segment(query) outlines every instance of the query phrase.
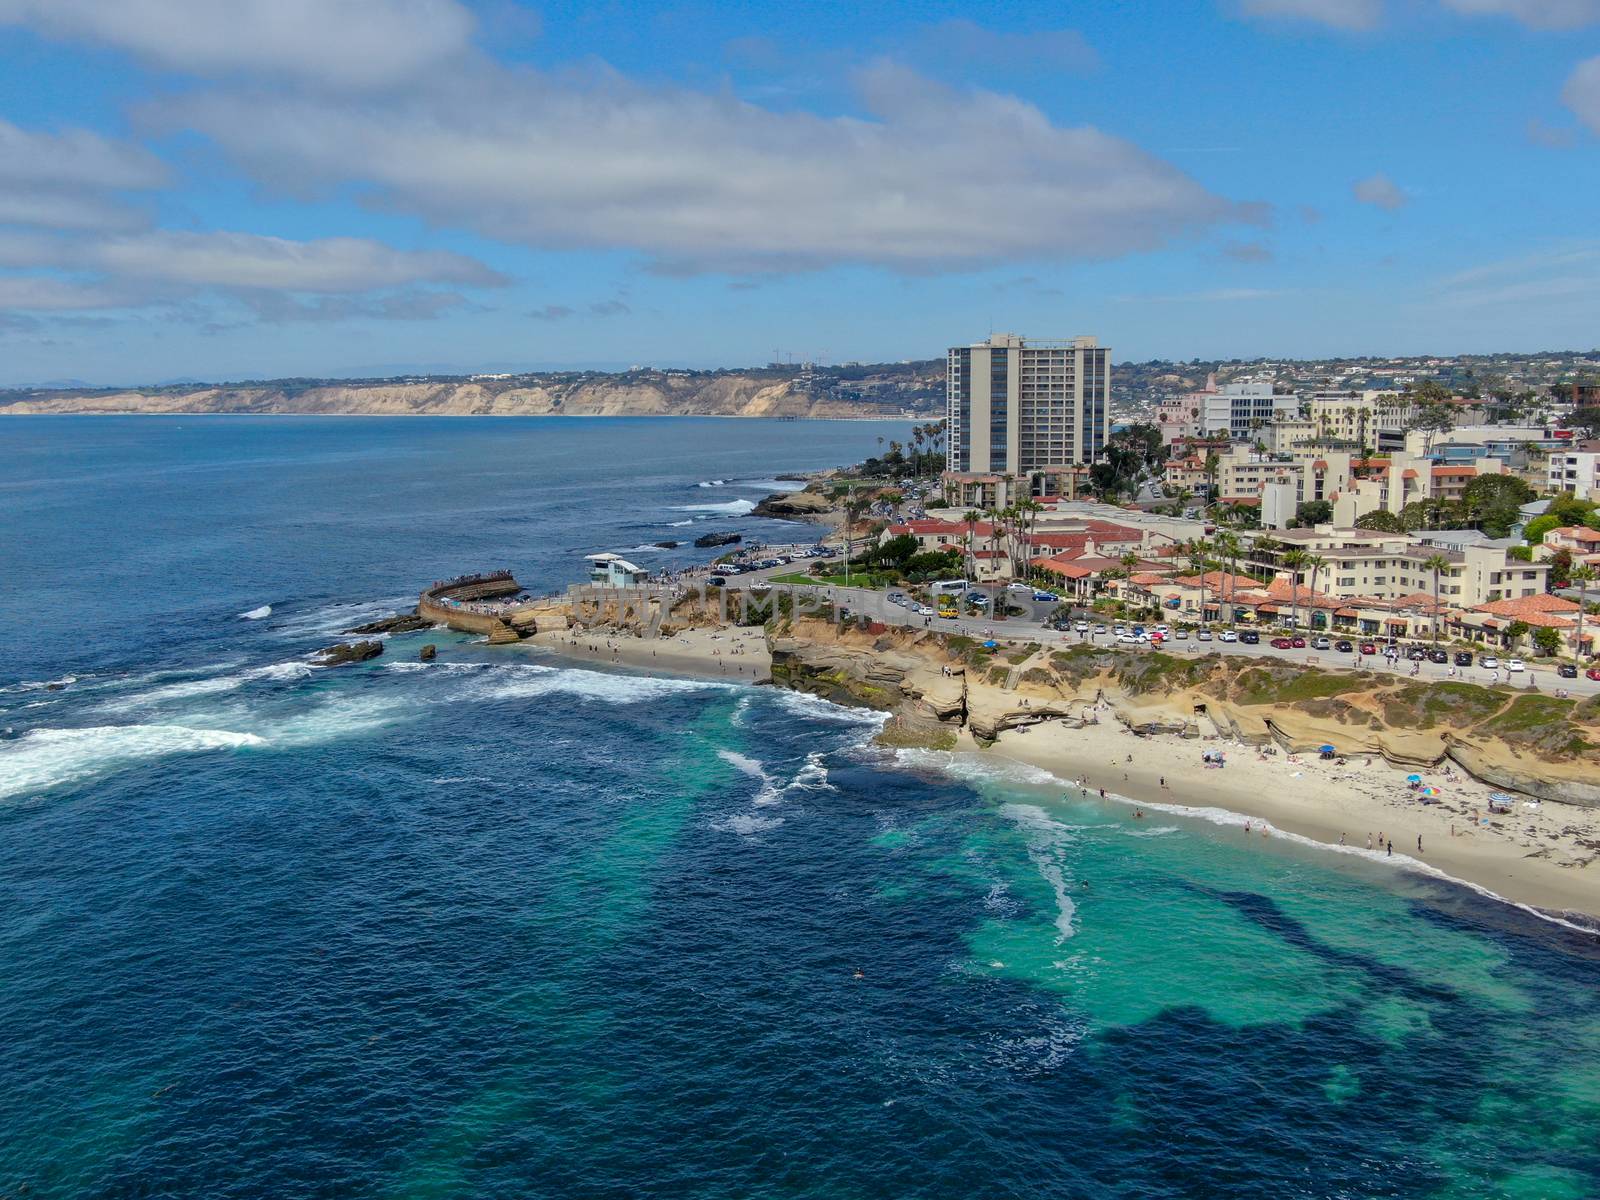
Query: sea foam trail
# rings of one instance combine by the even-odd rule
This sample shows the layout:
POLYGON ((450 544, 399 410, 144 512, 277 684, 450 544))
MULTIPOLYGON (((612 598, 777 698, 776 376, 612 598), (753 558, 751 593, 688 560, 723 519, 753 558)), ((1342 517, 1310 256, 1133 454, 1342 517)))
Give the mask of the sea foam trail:
POLYGON ((241 619, 254 621, 263 619, 271 615, 273 610, 271 605, 264 605, 257 608, 238 614, 241 619))
POLYGON ((1058 942, 1072 938, 1076 931, 1073 919, 1076 911, 1062 863, 1064 849, 1073 839, 1068 826, 1053 819, 1039 806, 1008 802, 1000 811, 1024 831, 1027 840, 1029 857, 1040 875, 1052 889, 1057 907, 1055 926, 1058 932, 1058 942))
POLYGON ((14 742, 0 745, 0 800, 29 795, 88 779, 134 762, 179 754, 232 750, 266 745, 266 739, 251 733, 173 725, 129 725, 62 729, 35 729, 14 742))
POLYGON ((756 807, 764 807, 777 803, 781 798, 781 794, 769 773, 761 762, 737 752, 725 749, 718 749, 717 756, 736 769, 759 782, 760 787, 752 802, 756 807))
POLYGON ((213 676, 181 681, 107 700, 98 707, 103 711, 124 711, 174 702, 195 697, 230 692, 252 683, 267 682, 285 682, 310 676, 312 669, 308 664, 300 662, 285 662, 265 666, 230 675, 213 676))

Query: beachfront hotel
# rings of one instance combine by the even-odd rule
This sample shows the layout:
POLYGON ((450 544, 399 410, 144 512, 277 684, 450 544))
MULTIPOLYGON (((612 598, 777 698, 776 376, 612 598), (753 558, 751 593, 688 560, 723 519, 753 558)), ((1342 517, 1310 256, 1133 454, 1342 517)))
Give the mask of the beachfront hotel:
POLYGON ((1110 429, 1110 351, 1089 337, 1032 342, 1014 334, 993 334, 984 342, 947 351, 947 411, 950 453, 948 482, 969 483, 981 490, 1010 475, 1024 494, 1060 494, 1052 477, 1095 460, 1104 448, 1110 429))

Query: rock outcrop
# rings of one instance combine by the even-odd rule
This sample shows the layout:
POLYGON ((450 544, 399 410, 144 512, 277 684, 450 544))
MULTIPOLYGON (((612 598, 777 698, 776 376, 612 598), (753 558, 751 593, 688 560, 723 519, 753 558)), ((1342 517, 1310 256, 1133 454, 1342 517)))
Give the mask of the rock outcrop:
POLYGON ((1216 655, 1182 657, 1151 650, 1129 652, 1086 645, 1048 651, 1038 646, 990 651, 968 639, 919 630, 881 630, 808 618, 777 625, 769 632, 773 683, 848 703, 896 713, 895 736, 902 740, 946 726, 964 726, 982 744, 1008 729, 1048 720, 1073 724, 1094 720, 1097 704, 1136 732, 1196 737, 1212 734, 1309 753, 1331 743, 1343 754, 1380 756, 1396 765, 1427 769, 1449 758, 1476 777, 1509 790, 1569 803, 1600 807, 1600 697, 1579 701, 1508 688, 1441 682, 1421 684, 1369 672, 1332 672, 1264 659, 1216 655))
POLYGON ((322 649, 312 656, 312 666, 332 667, 363 662, 382 655, 384 651, 383 642, 374 640, 369 640, 352 643, 342 643, 322 649))
POLYGON ((776 493, 766 497, 758 503, 751 515, 764 517, 784 519, 808 519, 820 517, 832 510, 832 503, 818 492, 798 491, 789 493, 776 493))
POLYGON ((345 630, 346 634, 367 635, 387 633, 391 634, 412 632, 435 627, 431 620, 418 615, 414 609, 410 614, 399 614, 345 630))

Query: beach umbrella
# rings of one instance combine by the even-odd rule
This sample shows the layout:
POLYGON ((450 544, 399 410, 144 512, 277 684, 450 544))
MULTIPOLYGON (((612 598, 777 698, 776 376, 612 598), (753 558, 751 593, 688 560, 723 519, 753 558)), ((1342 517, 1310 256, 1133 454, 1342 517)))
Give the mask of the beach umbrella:
POLYGON ((1422 782, 1423 777, 1419 774, 1412 774, 1407 776, 1407 782, 1418 783, 1422 782))
POLYGON ((1491 792, 1489 796, 1490 800, 1509 803, 1513 800, 1512 796, 1503 792, 1491 792))
POLYGON ((998 643, 993 640, 988 640, 982 644, 985 649, 993 649, 997 647, 998 643))
POLYGON ((1335 753, 1335 747, 1331 744, 1323 744, 1318 751, 1321 753, 1335 753))
POLYGON ((1432 786, 1426 786, 1421 789, 1421 795, 1426 796, 1436 796, 1439 794, 1438 789, 1432 786))

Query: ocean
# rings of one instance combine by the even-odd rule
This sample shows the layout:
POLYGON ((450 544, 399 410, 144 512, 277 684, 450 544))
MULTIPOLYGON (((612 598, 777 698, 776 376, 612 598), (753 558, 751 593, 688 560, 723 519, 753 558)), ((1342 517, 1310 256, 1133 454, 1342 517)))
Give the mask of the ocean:
POLYGON ((676 419, 507 419, 17 418, 0 426, 0 1196, 113 1197, 1577 1197, 1600 1195, 1600 942, 1460 886, 1183 816, 1131 822, 1126 806, 1076 795, 1041 771, 871 744, 880 716, 770 689, 605 671, 442 633, 394 636, 376 661, 328 672, 304 662, 348 625, 406 606, 427 580, 502 565, 540 591, 581 577, 583 553, 619 549, 649 567, 705 555, 646 547, 717 528, 788 542, 808 529, 747 516, 776 474, 864 458, 905 425, 676 419))

